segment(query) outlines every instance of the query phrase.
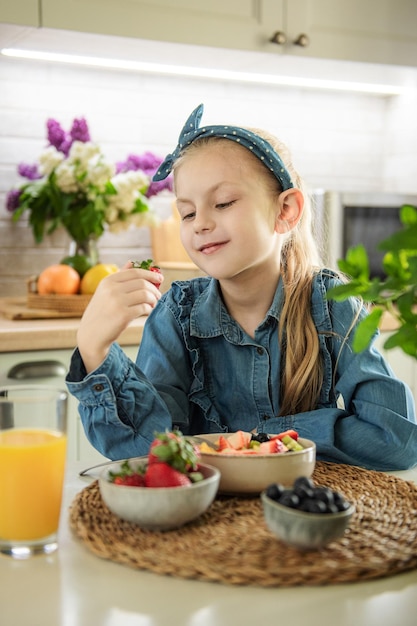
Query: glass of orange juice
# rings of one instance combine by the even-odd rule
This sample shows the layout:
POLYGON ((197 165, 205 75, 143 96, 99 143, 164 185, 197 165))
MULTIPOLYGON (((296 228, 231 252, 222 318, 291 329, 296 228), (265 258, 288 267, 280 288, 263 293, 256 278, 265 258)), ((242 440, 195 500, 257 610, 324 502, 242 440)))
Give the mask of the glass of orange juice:
POLYGON ((41 385, 24 386, 17 385, 8 387, 0 387, 0 553, 20 559, 37 554, 49 554, 55 551, 59 545, 57 539, 60 515, 65 468, 67 441, 67 407, 68 395, 67 391, 41 385))

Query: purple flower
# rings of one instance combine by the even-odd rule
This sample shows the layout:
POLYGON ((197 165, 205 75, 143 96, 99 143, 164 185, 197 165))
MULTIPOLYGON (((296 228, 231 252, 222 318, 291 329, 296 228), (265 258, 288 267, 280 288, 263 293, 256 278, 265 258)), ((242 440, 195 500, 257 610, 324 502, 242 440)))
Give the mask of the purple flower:
POLYGON ((19 201, 21 193, 22 193, 21 190, 16 190, 12 189, 14 190, 9 191, 7 195, 6 196, 6 207, 7 211, 13 213, 19 206, 19 201))
POLYGON ((59 122, 51 118, 47 119, 47 138, 50 145, 54 146, 57 150, 62 151, 61 146, 66 138, 66 133, 62 128, 59 122))
POLYGON ((116 166, 117 173, 131 171, 142 170, 146 174, 151 177, 153 176, 163 159, 148 151, 141 155, 130 154, 125 161, 117 163, 116 166))
POLYGON ((73 141, 79 141, 85 143, 90 141, 90 136, 88 126, 85 118, 75 118, 70 131, 70 135, 73 141))
POLYGON ((166 189, 172 192, 173 190, 173 181, 171 176, 161 181, 155 181, 151 183, 145 195, 149 198, 160 193, 162 191, 166 189))
MULTIPOLYGON (((116 163, 116 173, 125 173, 123 172, 142 170, 151 180, 163 160, 163 159, 151 152, 147 151, 141 155, 130 154, 125 161, 116 163)), ((151 183, 145 195, 149 198, 160 193, 162 191, 166 189, 172 192, 173 188, 173 184, 172 177, 169 177, 163 181, 151 182, 151 183)))
POLYGON ((30 165, 25 163, 20 163, 18 166, 18 171, 19 175, 28 179, 29 180, 36 180, 42 178, 42 176, 39 171, 37 164, 30 165))

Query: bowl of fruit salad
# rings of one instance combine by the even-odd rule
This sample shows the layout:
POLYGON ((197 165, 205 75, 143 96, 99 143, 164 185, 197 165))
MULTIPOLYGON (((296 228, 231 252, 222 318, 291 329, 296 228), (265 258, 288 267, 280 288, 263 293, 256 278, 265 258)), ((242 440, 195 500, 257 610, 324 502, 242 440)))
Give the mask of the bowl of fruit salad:
POLYGON ((157 434, 147 456, 128 459, 107 464, 99 478, 99 488, 103 500, 112 513, 123 519, 136 524, 144 529, 165 531, 180 527, 202 515, 210 506, 217 494, 220 478, 219 470, 201 462, 195 447, 178 433, 167 432, 157 434))
POLYGON ((201 434, 199 448, 202 462, 217 468, 221 474, 219 492, 226 494, 248 494, 259 495, 269 484, 276 482, 290 487, 299 476, 310 477, 313 473, 316 460, 316 447, 313 441, 299 437, 297 432, 291 429, 275 435, 256 434, 240 431, 233 433, 201 434))
POLYGON ((325 486, 315 485, 311 478, 299 477, 290 489, 278 483, 274 483, 268 486, 261 496, 266 525, 276 537, 285 543, 302 550, 311 550, 318 549, 333 541, 342 537, 349 525, 355 510, 355 506, 346 500, 344 495, 325 486))

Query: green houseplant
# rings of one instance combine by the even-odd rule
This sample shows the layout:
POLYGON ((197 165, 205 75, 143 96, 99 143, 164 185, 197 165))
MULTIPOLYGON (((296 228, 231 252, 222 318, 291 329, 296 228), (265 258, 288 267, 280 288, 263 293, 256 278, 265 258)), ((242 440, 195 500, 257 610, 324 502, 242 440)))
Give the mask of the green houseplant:
POLYGON ((382 279, 370 277, 368 256, 364 246, 360 245, 350 248, 344 258, 338 261, 339 269, 351 278, 347 283, 329 290, 327 298, 342 301, 352 296, 361 298, 365 302, 372 304, 372 309, 369 315, 358 324, 353 341, 353 349, 359 352, 367 346, 380 324, 384 312, 388 312, 395 318, 397 327, 383 345, 386 350, 398 347, 406 354, 417 359, 417 207, 405 204, 400 211, 402 228, 379 244, 378 248, 385 252, 382 264, 386 277, 382 279))

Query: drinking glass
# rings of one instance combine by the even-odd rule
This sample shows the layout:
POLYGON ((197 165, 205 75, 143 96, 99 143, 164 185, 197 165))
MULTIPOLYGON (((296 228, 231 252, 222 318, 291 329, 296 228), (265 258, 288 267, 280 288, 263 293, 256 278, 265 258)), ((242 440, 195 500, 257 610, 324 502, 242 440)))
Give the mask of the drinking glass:
POLYGON ((0 387, 0 553, 21 559, 37 554, 50 554, 58 548, 57 538, 62 498, 67 442, 67 407, 68 395, 67 391, 42 385, 18 385, 7 387, 0 387))

